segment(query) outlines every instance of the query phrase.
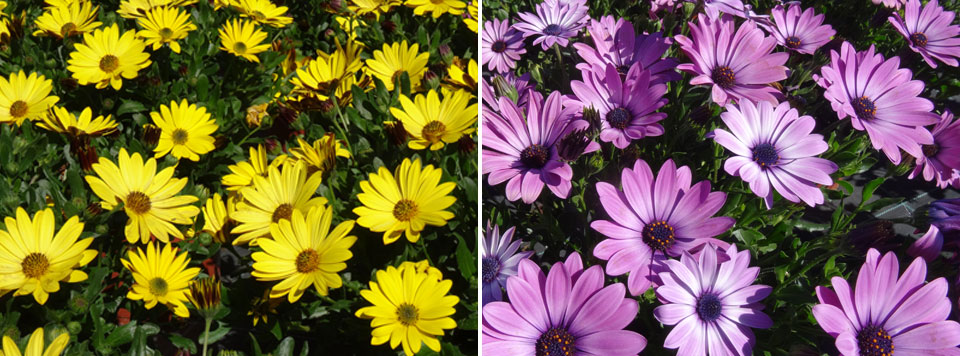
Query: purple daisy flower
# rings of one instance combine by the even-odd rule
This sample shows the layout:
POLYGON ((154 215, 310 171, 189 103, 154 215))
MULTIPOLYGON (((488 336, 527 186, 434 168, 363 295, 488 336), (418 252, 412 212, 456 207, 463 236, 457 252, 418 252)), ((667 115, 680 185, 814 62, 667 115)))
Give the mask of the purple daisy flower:
POLYGON ((925 284, 927 265, 922 259, 916 258, 900 277, 899 266, 895 253, 890 252, 882 256, 876 249, 870 249, 858 275, 855 288, 851 288, 847 281, 840 277, 832 277, 833 289, 818 286, 816 290, 820 303, 813 307, 813 314, 821 328, 836 339, 835 344, 842 355, 850 356, 867 355, 893 355, 896 349, 896 355, 956 355, 960 350, 955 348, 960 342, 960 323, 946 319, 950 316, 952 302, 947 297, 948 282, 942 277, 925 284))
POLYGON ((481 80, 483 88, 482 92, 484 111, 500 111, 498 101, 505 91, 515 92, 517 95, 517 99, 516 103, 518 107, 525 108, 529 97, 529 92, 535 88, 535 84, 531 83, 531 73, 525 73, 521 76, 517 76, 511 72, 494 75, 488 83, 487 77, 481 80))
POLYGON ((756 104, 746 99, 738 104, 728 104, 721 118, 730 131, 718 129, 713 132, 715 141, 736 155, 724 162, 724 169, 729 174, 740 177, 749 184, 752 191, 763 198, 768 209, 772 207, 773 197, 771 186, 786 199, 793 202, 803 202, 811 206, 824 203, 823 195, 817 184, 828 186, 834 184, 830 175, 839 168, 832 161, 815 157, 829 148, 821 135, 811 133, 817 121, 809 116, 798 116, 798 112, 785 102, 775 106, 767 101, 756 104))
POLYGON ((678 349, 678 355, 750 355, 755 341, 751 328, 767 329, 774 323, 762 310, 764 305, 760 302, 771 293, 772 287, 764 285, 752 285, 759 273, 759 267, 749 267, 750 251, 738 251, 732 243, 729 248, 719 254, 715 247, 708 245, 703 249, 698 259, 685 251, 680 260, 666 260, 667 271, 658 273, 663 284, 655 289, 658 299, 664 304, 654 309, 654 315, 662 324, 675 325, 664 341, 664 348, 678 349))
POLYGON ((516 253, 521 244, 520 240, 513 241, 514 227, 510 227, 500 236, 499 226, 491 226, 488 222, 487 233, 481 246, 482 286, 482 302, 484 306, 490 302, 503 300, 501 288, 505 287, 508 277, 516 275, 519 262, 529 257, 534 252, 530 251, 516 253))
POLYGON ((663 98, 667 90, 666 84, 654 84, 650 82, 650 72, 643 70, 639 63, 634 63, 627 73, 626 77, 622 79, 617 69, 611 64, 606 65, 605 75, 601 75, 589 69, 580 69, 584 81, 573 81, 569 84, 575 96, 568 97, 564 104, 574 108, 580 113, 585 108, 594 108, 601 119, 600 139, 605 142, 613 142, 614 146, 621 149, 625 148, 634 140, 650 136, 659 136, 663 134, 663 128, 658 122, 666 118, 667 114, 654 112, 667 103, 667 99, 663 98))
POLYGON ((882 3, 885 7, 890 8, 900 9, 906 2, 906 0, 872 0, 873 4, 878 5, 882 3))
POLYGON ((930 226, 925 234, 911 245, 907 252, 912 256, 917 257, 921 257, 928 261, 934 260, 942 252, 944 244, 960 247, 960 212, 960 198, 956 199, 946 199, 938 200, 930 204, 928 211, 928 216, 930 220, 930 226))
POLYGON ((645 348, 647 341, 641 334, 623 329, 637 316, 638 302, 625 296, 625 289, 622 283, 615 283, 605 287, 603 272, 599 266, 593 266, 584 270, 579 254, 574 251, 565 262, 553 264, 546 276, 534 261, 524 260, 520 262, 519 275, 508 278, 507 291, 510 302, 493 302, 483 306, 482 311, 483 350, 485 355, 535 356, 548 355, 580 356, 593 355, 617 356, 636 355, 645 348))
POLYGON ((537 199, 545 184, 558 198, 566 198, 570 191, 573 172, 568 163, 561 161, 556 148, 556 143, 572 131, 586 129, 590 126, 586 121, 573 118, 573 110, 562 108, 562 95, 556 90, 544 101, 541 95, 534 91, 529 91, 530 95, 525 116, 518 106, 505 96, 498 99, 499 112, 487 111, 483 112, 482 163, 482 173, 488 175, 488 183, 493 186, 507 181, 505 193, 507 198, 512 201, 522 198, 524 203, 531 204, 537 199))
MULTIPOLYGON (((760 22, 764 22, 768 21, 768 15, 760 15, 754 12, 751 5, 742 3, 742 0, 704 0, 705 13, 712 18, 717 18, 722 13, 733 15, 739 17, 760 22)), ((697 0, 686 0, 689 2, 697 2, 697 0)))
POLYGON ((931 145, 923 145, 922 156, 916 159, 916 166, 909 176, 911 179, 921 174, 926 181, 935 181, 940 189, 946 188, 959 178, 956 173, 960 166, 960 120, 954 121, 954 115, 949 111, 945 111, 942 115, 940 120, 932 130, 934 141, 931 145))
POLYGON ((691 170, 686 166, 676 167, 672 160, 667 160, 660 169, 656 180, 647 162, 638 159, 633 167, 622 170, 621 183, 624 191, 619 191, 611 183, 597 182, 596 187, 602 206, 612 220, 595 220, 590 224, 593 229, 608 237, 596 245, 593 256, 607 261, 606 274, 615 276, 630 272, 627 283, 632 295, 643 294, 655 280, 655 272, 650 269, 653 265, 662 263, 669 256, 678 257, 685 251, 695 251, 707 243, 726 248, 729 244, 712 237, 724 232, 734 225, 735 220, 728 217, 711 217, 723 206, 726 196, 724 192, 710 192, 710 181, 701 181, 691 187, 691 170))
POLYGON ((583 43, 572 44, 584 62, 577 64, 577 68, 582 71, 586 69, 592 70, 602 77, 605 73, 607 64, 612 64, 623 77, 634 63, 640 63, 643 69, 651 72, 651 82, 657 84, 681 79, 681 75, 674 70, 678 63, 675 58, 663 57, 672 44, 672 39, 663 37, 662 33, 644 34, 636 35, 632 24, 622 19, 615 19, 609 15, 603 17, 599 20, 592 20, 588 28, 594 46, 583 43))
POLYGON ((787 78, 787 68, 783 65, 788 59, 787 52, 771 53, 777 43, 774 37, 766 37, 753 21, 747 21, 737 29, 731 16, 725 15, 718 18, 699 16, 699 24, 690 23, 692 39, 682 35, 674 36, 692 63, 681 64, 676 68, 695 75, 689 84, 698 85, 712 85, 712 100, 720 105, 725 105, 730 99, 739 100, 744 98, 754 101, 768 101, 775 102, 780 94, 778 90, 768 84, 787 78))
POLYGON ((840 119, 850 116, 854 129, 867 131, 874 148, 883 151, 893 164, 899 164, 902 149, 914 157, 922 157, 922 145, 933 144, 933 138, 930 132, 922 126, 933 124, 940 118, 932 112, 933 104, 930 100, 918 97, 925 87, 922 81, 912 79, 912 72, 908 69, 899 68, 899 56, 888 60, 876 53, 873 44, 867 51, 859 52, 848 42, 841 44, 841 52, 831 51, 831 64, 821 67, 821 76, 813 75, 816 82, 825 89, 824 95, 840 119))
POLYGON ((589 18, 585 2, 565 2, 561 0, 547 0, 535 7, 536 14, 523 12, 518 14, 521 21, 512 26, 522 32, 524 37, 537 36, 533 43, 535 45, 540 44, 543 50, 547 50, 555 44, 565 48, 569 42, 569 38, 576 36, 585 25, 589 18))
POLYGON ((888 20, 907 40, 910 48, 915 52, 919 53, 931 67, 937 68, 936 59, 950 66, 957 67, 960 54, 960 25, 951 25, 956 15, 951 11, 946 11, 938 5, 937 0, 932 0, 922 7, 919 0, 911 0, 906 3, 904 18, 901 18, 899 13, 895 12, 888 20))
POLYGON ((813 8, 808 8, 801 13, 801 7, 797 4, 791 4, 788 8, 784 9, 783 5, 777 5, 771 12, 773 23, 769 26, 764 26, 771 35, 775 37, 781 46, 799 53, 812 54, 819 48, 831 40, 837 32, 829 25, 823 25, 824 15, 815 13, 813 8))
POLYGON ((526 53, 524 46, 522 34, 511 27, 508 20, 504 20, 492 19, 494 20, 485 22, 482 35, 482 49, 485 54, 482 59, 482 64, 486 64, 489 70, 503 73, 508 72, 516 67, 516 61, 520 60, 522 54, 526 53))

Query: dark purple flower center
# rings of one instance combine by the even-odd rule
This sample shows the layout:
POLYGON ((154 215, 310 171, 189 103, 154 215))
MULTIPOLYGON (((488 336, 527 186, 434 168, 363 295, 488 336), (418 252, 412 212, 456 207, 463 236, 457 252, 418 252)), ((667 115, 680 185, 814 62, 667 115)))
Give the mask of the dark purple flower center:
POLYGON ((717 319, 720 317, 722 309, 722 304, 717 295, 710 293, 701 296, 697 303, 697 312, 701 320, 709 322, 717 319))
POLYGON ((891 336, 883 328, 871 325, 860 330, 857 336, 858 344, 861 356, 892 356, 894 351, 894 347, 891 336))
POLYGON ((800 39, 796 36, 790 36, 786 38, 785 43, 788 48, 790 48, 794 49, 800 47, 801 43, 800 39))
POLYGON ((484 283, 490 283, 497 279, 498 275, 499 276, 502 265, 498 259, 493 257, 486 257, 482 259, 482 279, 484 283))
POLYGON ((543 32, 545 35, 558 36, 562 33, 562 28, 560 25, 556 24, 550 24, 544 28, 543 32))
POLYGON ((928 41, 927 38, 925 34, 920 32, 916 32, 918 33, 913 33, 910 37, 911 42, 917 47, 924 47, 926 46, 928 41))
POLYGON ((936 156, 939 151, 939 146, 935 144, 932 144, 928 145, 923 145, 922 148, 923 155, 926 157, 932 157, 936 156))
POLYGON ((520 156, 520 160, 526 167, 536 169, 543 168, 546 164, 549 158, 549 149, 539 144, 534 144, 521 151, 520 156))
POLYGON ((565 328, 552 328, 543 333, 537 341, 535 355, 538 356, 573 356, 576 350, 574 337, 565 328))
POLYGON ((735 82, 735 75, 731 68, 725 66, 721 66, 714 69, 712 73, 712 81, 717 85, 724 89, 728 89, 734 86, 735 82))
POLYGON ((507 47, 507 45, 505 41, 501 40, 496 40, 491 46, 491 50, 496 53, 502 53, 506 51, 507 47))
POLYGON ((851 103, 853 107, 858 118, 862 120, 869 120, 874 119, 877 111, 874 102, 865 96, 861 96, 861 97, 853 99, 851 103))
POLYGON ((632 116, 628 110, 619 106, 618 108, 612 110, 607 113, 606 118, 611 127, 621 130, 625 129, 629 123, 632 116))
POLYGON ((655 221, 644 226, 642 234, 643 242, 647 244, 650 248, 664 252, 674 244, 675 238, 674 228, 665 221, 655 221))
POLYGON ((768 143, 763 143, 756 146, 752 149, 753 156, 753 160, 762 167, 771 167, 775 165, 779 162, 780 157, 776 149, 772 144, 768 143))

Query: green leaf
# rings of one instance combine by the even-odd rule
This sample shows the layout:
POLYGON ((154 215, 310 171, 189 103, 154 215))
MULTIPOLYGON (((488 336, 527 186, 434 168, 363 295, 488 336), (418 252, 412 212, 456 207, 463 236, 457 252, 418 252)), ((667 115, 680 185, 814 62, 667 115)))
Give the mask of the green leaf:
POLYGON ((294 351, 295 342, 293 338, 288 336, 283 339, 273 353, 274 356, 292 356, 294 351))
POLYGON ((178 334, 170 334, 169 339, 173 345, 179 348, 189 350, 191 354, 197 353, 197 346, 195 342, 191 339, 182 336, 178 334))
POLYGON ((119 107, 116 114, 117 116, 121 116, 130 113, 138 113, 142 112, 147 111, 147 108, 141 103, 137 101, 129 100, 124 100, 119 107))
POLYGON ((208 344, 212 344, 218 341, 224 337, 231 329, 230 327, 223 325, 223 323, 217 322, 221 325, 217 329, 211 330, 208 339, 208 344))
POLYGON ((858 208, 862 208, 867 202, 874 194, 875 190, 885 181, 886 177, 879 177, 873 180, 872 180, 865 185, 863 189, 861 201, 858 208))
POLYGON ((131 321, 131 322, 118 328, 111 333, 110 334, 105 341, 105 345, 111 347, 115 347, 121 345, 127 344, 133 341, 134 335, 137 329, 136 321, 131 321))
POLYGON ((459 269, 465 280, 469 280, 476 275, 476 258, 467 246, 468 245, 461 235, 457 234, 457 237, 459 242, 456 251, 456 258, 459 269))

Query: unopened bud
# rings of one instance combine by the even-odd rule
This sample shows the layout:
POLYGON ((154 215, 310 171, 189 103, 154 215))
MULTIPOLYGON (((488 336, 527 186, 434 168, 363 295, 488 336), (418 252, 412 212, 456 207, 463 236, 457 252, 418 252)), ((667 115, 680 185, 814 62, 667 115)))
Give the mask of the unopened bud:
POLYGON ((561 139, 558 145, 558 154, 561 159, 568 161, 574 161, 581 156, 590 142, 590 139, 587 135, 587 130, 582 129, 571 132, 561 139))
POLYGON ((602 129, 602 120, 600 116, 599 112, 592 107, 584 107, 582 115, 584 120, 586 120, 590 125, 591 131, 598 132, 602 129))
POLYGON ((495 94, 498 98, 501 97, 506 97, 515 103, 517 103, 519 95, 516 88, 508 82, 505 78, 500 75, 498 75, 493 78, 492 84, 493 83, 495 94))

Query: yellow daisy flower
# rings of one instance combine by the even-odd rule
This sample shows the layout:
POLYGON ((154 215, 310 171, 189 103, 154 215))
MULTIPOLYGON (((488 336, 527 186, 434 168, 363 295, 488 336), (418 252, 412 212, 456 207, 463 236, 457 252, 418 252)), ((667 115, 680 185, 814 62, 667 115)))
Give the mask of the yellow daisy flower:
POLYGON ((87 33, 94 30, 99 27, 102 23, 97 21, 97 13, 100 6, 95 6, 89 1, 71 3, 67 5, 49 8, 39 17, 34 21, 38 29, 32 34, 35 36, 46 36, 55 37, 60 39, 76 35, 87 33))
POLYGON ((202 231, 207 233, 213 236, 213 240, 218 243, 223 243, 230 240, 230 231, 234 225, 231 217, 236 210, 235 199, 228 198, 226 204, 219 193, 215 193, 213 197, 207 199, 202 210, 204 217, 204 223, 202 231))
POLYGON ((67 68, 78 81, 80 85, 95 84, 98 89, 105 88, 108 84, 118 91, 122 87, 122 78, 131 79, 136 78, 139 70, 148 67, 151 63, 148 53, 144 52, 145 48, 144 42, 136 38, 136 31, 129 30, 120 35, 117 24, 96 30, 91 34, 85 32, 83 43, 75 44, 75 51, 70 54, 69 64, 67 68))
POLYGON ((477 19, 479 18, 478 11, 478 0, 473 0, 468 4, 467 8, 469 16, 463 18, 463 21, 472 32, 478 33, 478 24, 477 19))
POLYGON ((394 90, 394 82, 402 72, 407 72, 409 77, 411 88, 417 88, 426 70, 426 66, 429 58, 429 52, 422 53, 418 53, 419 45, 415 43, 409 47, 405 39, 402 43, 384 44, 382 51, 378 50, 373 53, 373 58, 366 61, 368 73, 382 80, 388 90, 394 90))
POLYGON ((204 107, 199 107, 195 104, 189 104, 184 98, 178 105, 175 101, 171 101, 170 106, 161 105, 160 112, 151 112, 150 115, 155 125, 161 129, 161 134, 157 146, 154 150, 156 159, 170 153, 177 158, 185 158, 195 161, 199 161, 199 155, 205 154, 213 150, 215 141, 211 134, 217 130, 218 126, 204 107))
POLYGON ((236 6, 235 1, 233 0, 214 0, 213 3, 214 7, 214 11, 218 11, 222 8, 229 8, 232 6, 236 6))
POLYGON ((78 3, 86 2, 89 0, 44 0, 44 11, 56 7, 67 7, 73 4, 78 3))
POLYGON ((233 0, 233 6, 241 12, 241 17, 245 17, 257 24, 281 28, 293 22, 293 18, 288 16, 284 16, 288 9, 287 7, 283 6, 278 7, 268 0, 233 0))
POLYGON ((120 259, 123 266, 132 272, 135 283, 127 294, 127 298, 133 300, 144 300, 146 309, 151 309, 159 303, 167 306, 178 316, 185 318, 189 317, 189 311, 185 304, 188 300, 189 284, 199 273, 200 269, 196 267, 186 268, 190 262, 187 252, 177 255, 178 249, 167 243, 161 248, 155 243, 149 243, 146 252, 138 247, 136 253, 132 249, 127 252, 127 259, 120 259))
POLYGON ((369 14, 374 14, 379 22, 379 16, 382 14, 388 13, 393 7, 401 5, 403 1, 397 0, 349 0, 351 1, 346 5, 349 10, 361 16, 369 14))
POLYGON ((282 300, 278 298, 269 298, 270 289, 268 289, 263 291, 263 296, 254 298, 250 305, 250 310, 248 310, 247 315, 252 317, 253 326, 256 326, 261 319, 264 323, 268 323, 268 317, 272 314, 277 314, 276 307, 282 303, 282 300))
POLYGON ((279 155, 272 161, 268 161, 265 148, 260 144, 256 148, 252 147, 249 150, 249 161, 242 161, 227 167, 232 173, 222 177, 221 182, 228 191, 239 191, 242 187, 252 186, 254 177, 267 177, 269 167, 277 168, 287 160, 288 156, 284 155, 279 155))
POLYGON ((351 158, 350 153, 342 147, 340 140, 336 140, 334 133, 328 133, 311 144, 304 140, 298 137, 299 148, 291 148, 290 151, 293 156, 306 164, 309 174, 319 172, 322 174, 326 174, 330 172, 335 168, 336 162, 336 157, 351 158))
POLYGON ((6 230, 0 230, 0 290, 16 290, 13 296, 32 295, 41 306, 47 301, 49 294, 60 290, 59 282, 74 283, 86 280, 89 276, 84 272, 76 269, 89 263, 97 254, 97 250, 87 249, 93 241, 92 237, 77 241, 83 230, 83 225, 75 215, 67 220, 55 234, 55 217, 53 211, 49 208, 36 213, 32 219, 23 208, 18 207, 14 217, 5 217, 6 230))
POLYGON ((198 0, 124 0, 120 2, 119 10, 116 12, 123 17, 129 19, 134 19, 145 16, 150 11, 156 8, 163 7, 177 7, 189 5, 196 3, 198 0))
POLYGON ((104 118, 102 115, 92 118, 92 111, 90 107, 87 107, 82 110, 79 117, 73 114, 63 107, 56 106, 52 108, 49 114, 42 117, 42 121, 37 122, 38 126, 47 130, 56 132, 68 135, 74 138, 87 137, 97 137, 111 134, 117 131, 117 123, 112 119, 111 114, 104 118))
POLYGON ((354 42, 360 45, 365 45, 361 42, 357 41, 358 33, 357 29, 365 25, 364 21, 360 21, 358 17, 353 16, 349 17, 340 16, 336 16, 335 19, 339 26, 347 35, 347 40, 350 42, 354 42))
POLYGON ((426 95, 420 94, 415 97, 415 101, 411 101, 407 96, 401 94, 399 98, 402 108, 390 108, 392 115, 402 122, 403 126, 413 139, 408 142, 409 147, 416 150, 425 149, 437 150, 443 147, 445 143, 453 143, 458 141, 463 135, 472 133, 476 130, 473 126, 477 119, 477 104, 468 105, 472 95, 464 90, 458 90, 454 92, 447 92, 441 102, 436 90, 431 90, 426 95))
POLYGON ((44 349, 44 328, 37 328, 31 335, 25 350, 21 353, 15 341, 7 335, 3 335, 2 351, 0 351, 0 356, 6 355, 10 356, 59 356, 68 344, 70 338, 70 334, 66 332, 60 334, 44 349))
POLYGON ((234 220, 239 224, 231 232, 235 234, 242 234, 233 241, 234 246, 249 243, 256 246, 256 238, 266 236, 270 231, 270 224, 275 223, 283 219, 289 220, 295 210, 303 212, 314 206, 326 204, 327 199, 323 197, 313 197, 322 180, 320 173, 309 175, 305 166, 301 161, 283 163, 281 171, 274 167, 268 167, 267 177, 257 176, 253 177, 253 186, 242 188, 240 193, 244 200, 237 204, 237 210, 234 215, 234 220))
POLYGON ((451 90, 463 89, 468 91, 475 96, 478 77, 478 67, 477 63, 474 59, 470 59, 468 64, 464 66, 463 60, 455 57, 447 71, 449 78, 444 84, 444 88, 451 90), (467 70, 463 71, 465 66, 467 70))
POLYGON ((284 219, 270 225, 270 238, 259 238, 258 243, 264 252, 255 252, 252 256, 254 261, 252 275, 261 281, 281 281, 271 288, 270 298, 277 298, 287 295, 288 302, 295 303, 312 284, 319 295, 326 296, 329 288, 340 288, 343 282, 337 273, 347 268, 345 261, 351 258, 352 254, 349 249, 357 240, 357 236, 348 236, 354 225, 354 220, 344 221, 331 230, 332 222, 332 210, 321 205, 311 207, 305 215, 296 209, 289 220, 284 219))
POLYGON ((156 159, 150 158, 145 163, 139 153, 129 155, 125 149, 121 148, 118 157, 119 166, 105 157, 100 157, 99 163, 93 164, 93 169, 97 176, 89 175, 85 177, 93 192, 101 198, 101 208, 111 210, 118 204, 123 203, 124 210, 129 218, 125 228, 125 235, 128 243, 135 243, 139 240, 146 244, 150 239, 151 235, 164 242, 168 242, 170 234, 177 238, 183 238, 183 233, 172 224, 193 224, 193 219, 201 210, 191 204, 199 199, 193 195, 175 196, 187 185, 188 179, 173 178, 175 167, 168 167, 157 173, 156 159))
POLYGON ((453 281, 442 279, 442 272, 430 266, 425 270, 421 267, 428 266, 424 260, 418 263, 405 262, 398 268, 391 266, 376 272, 376 282, 370 280, 368 289, 361 291, 361 296, 373 305, 361 308, 355 314, 358 318, 371 319, 372 334, 371 345, 381 345, 390 342, 390 347, 394 349, 401 344, 406 356, 411 356, 419 352, 424 344, 433 351, 440 351, 440 343, 436 336, 442 336, 445 329, 452 329, 456 327, 456 323, 451 317, 455 312, 454 306, 460 301, 456 295, 448 295, 453 281))
POLYGON ((152 49, 156 51, 164 44, 169 44, 170 49, 176 53, 180 53, 181 47, 177 41, 186 38, 190 31, 196 30, 196 26, 191 22, 189 14, 175 7, 159 7, 151 10, 137 20, 138 25, 142 28, 137 34, 139 37, 144 39, 147 45, 152 45, 152 49))
POLYGON ((430 165, 421 168, 420 159, 411 162, 407 157, 393 175, 386 167, 380 167, 378 173, 369 173, 369 180, 360 182, 362 192, 357 197, 363 205, 352 210, 359 216, 357 223, 375 232, 383 232, 383 244, 393 243, 404 233, 411 243, 417 242, 425 225, 442 226, 455 216, 451 212, 444 210, 456 202, 456 197, 446 195, 455 188, 455 183, 449 182, 438 184, 442 175, 441 170, 430 165))
POLYGON ((49 109, 59 101, 59 97, 50 95, 52 88, 52 81, 37 73, 33 72, 28 77, 22 70, 17 73, 10 73, 9 80, 0 76, 0 123, 15 123, 19 125, 26 119, 38 119, 44 117, 49 109))
POLYGON ((461 15, 466 7, 466 3, 458 0, 406 0, 405 4, 406 6, 414 9, 414 15, 424 15, 424 13, 432 13, 432 18, 438 18, 445 13, 449 13, 453 15, 461 15))
POLYGON ((261 31, 251 22, 234 19, 223 26, 219 31, 221 41, 221 45, 220 49, 253 62, 260 63, 256 54, 265 51, 271 47, 270 43, 260 44, 266 39, 267 34, 261 31))
POLYGON ((342 105, 348 104, 349 100, 339 100, 349 98, 352 92, 352 87, 356 82, 355 73, 361 69, 363 64, 360 58, 361 48, 354 42, 348 42, 346 48, 341 47, 337 41, 337 50, 330 54, 318 51, 318 58, 307 62, 296 70, 297 76, 290 80, 293 85, 295 93, 315 98, 321 101, 330 100, 328 95, 332 92, 338 97, 338 103, 342 105))

